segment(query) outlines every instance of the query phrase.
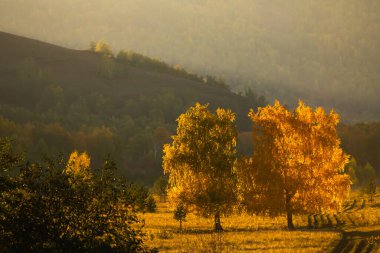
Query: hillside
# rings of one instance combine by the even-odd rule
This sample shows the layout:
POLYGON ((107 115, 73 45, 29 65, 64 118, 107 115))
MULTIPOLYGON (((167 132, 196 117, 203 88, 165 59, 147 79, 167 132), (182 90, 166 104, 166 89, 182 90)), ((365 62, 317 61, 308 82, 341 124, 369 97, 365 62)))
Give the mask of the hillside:
MULTIPOLYGON (((123 77, 116 77, 111 80, 99 75, 99 69, 103 65, 102 58, 98 55, 88 51, 72 50, 37 41, 5 33, 0 33, 0 45, 2 49, 0 61, 2 71, 1 75, 3 81, 2 100, 12 104, 18 102, 20 97, 14 97, 13 91, 8 89, 6 84, 18 81, 16 74, 27 71, 33 72, 34 67, 38 68, 41 72, 38 78, 46 79, 44 81, 50 82, 72 92, 84 95, 90 93, 101 93, 106 99, 110 98, 112 106, 121 106, 129 98, 136 98, 142 94, 145 96, 156 96, 161 93, 169 90, 177 96, 191 96, 191 101, 209 102, 212 107, 221 106, 227 106, 236 111, 240 111, 235 103, 243 102, 247 107, 249 103, 247 99, 241 100, 241 97, 227 90, 208 86, 203 83, 178 78, 168 75, 158 73, 154 73, 131 67, 127 67, 127 74, 123 77), (16 102, 11 100, 16 98, 16 102)), ((242 124, 243 128, 247 129, 246 125, 242 124)), ((109 115, 110 117, 120 115, 109 115)))
POLYGON ((295 105, 299 98, 314 106, 321 105, 327 108, 333 108, 339 112, 346 123, 365 121, 368 122, 380 120, 380 75, 378 70, 380 66, 380 5, 379 1, 363 0, 309 1, 300 0, 278 1, 257 0, 253 1, 207 0, 202 1, 196 0, 181 1, 177 0, 141 0, 79 1, 73 0, 61 1, 39 0, 32 1, 14 0, 2 0, 0 4, 0 30, 16 33, 72 48, 86 49, 90 41, 106 40, 115 50, 130 49, 172 64, 179 64, 191 72, 220 76, 228 82, 234 91, 243 91, 248 86, 271 99, 277 98, 290 106, 295 105))
MULTIPOLYGON (((41 154, 51 156, 61 154, 66 155, 74 149, 90 152, 94 166, 98 166, 108 154, 116 161, 122 174, 126 174, 129 178, 149 183, 161 174, 162 145, 170 141, 170 135, 175 132, 176 124, 175 119, 190 106, 196 102, 209 103, 212 109, 219 107, 232 109, 237 115, 237 123, 240 134, 238 146, 240 155, 252 153, 251 134, 251 124, 247 116, 248 110, 264 104, 266 100, 251 90, 244 97, 231 92, 224 86, 218 83, 204 82, 204 78, 188 73, 183 70, 178 71, 154 60, 133 54, 139 64, 126 63, 117 58, 109 58, 90 51, 73 50, 38 41, 6 33, 0 32, 0 106, 0 136, 7 136, 13 139, 18 150, 27 152, 27 158, 32 160, 40 158, 41 154)), ((369 162, 379 174, 380 170, 379 151, 380 126, 376 123, 370 124, 342 125, 338 128, 343 148, 357 159, 358 166, 363 167, 369 162)))
POLYGON ((240 131, 250 131, 250 124, 246 115, 249 109, 257 106, 257 101, 233 93, 224 87, 177 77, 178 76, 149 71, 118 62, 113 58, 107 58, 93 52, 68 49, 38 41, 1 32, 0 37, 0 81, 0 136, 11 136, 22 150, 27 150, 29 159, 37 158, 39 154, 54 155, 60 153, 66 154, 74 149, 87 150, 97 165, 109 152, 125 173, 136 179, 151 181, 161 173, 161 160, 162 144, 168 141, 170 135, 175 129, 175 119, 189 106, 196 102, 209 103, 211 108, 223 107, 232 109, 236 114, 240 131))

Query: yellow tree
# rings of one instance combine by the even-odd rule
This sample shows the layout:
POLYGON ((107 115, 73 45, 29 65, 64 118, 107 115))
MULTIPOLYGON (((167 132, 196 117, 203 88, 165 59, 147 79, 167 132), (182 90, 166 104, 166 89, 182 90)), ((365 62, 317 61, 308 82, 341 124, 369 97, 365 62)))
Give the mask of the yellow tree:
POLYGON ((113 54, 110 46, 106 43, 102 41, 97 41, 99 42, 91 42, 90 46, 90 50, 94 52, 98 53, 106 57, 111 58, 113 57, 113 54))
POLYGON ((256 113, 251 109, 249 116, 255 125, 253 133, 255 150, 251 161, 246 162, 245 172, 239 172, 245 174, 245 178, 241 177, 244 186, 240 192, 249 190, 251 194, 240 194, 244 203, 250 203, 247 208, 257 212, 266 211, 273 215, 283 213, 287 214, 288 229, 294 229, 292 218, 293 213, 330 211, 339 209, 350 188, 350 177, 343 173, 344 167, 348 161, 348 157, 340 147, 340 141, 336 133, 336 126, 340 120, 338 114, 332 111, 328 114, 320 107, 314 110, 300 102, 298 106, 294 112, 289 111, 276 100, 275 105, 257 109, 256 113), (249 184, 246 179, 251 179, 249 184))
POLYGON ((235 123, 235 115, 229 110, 217 109, 215 115, 208 110, 208 105, 201 105, 198 103, 193 107, 191 107, 177 119, 178 125, 176 135, 172 136, 173 143, 164 145, 163 167, 165 174, 169 174, 169 178, 168 195, 171 201, 183 203, 186 207, 206 217, 214 216, 215 226, 215 230, 222 230, 220 219, 221 214, 228 214, 232 209, 233 204, 236 202, 235 179, 233 171, 233 164, 236 158, 236 145, 237 133, 235 123))
POLYGON ((70 183, 74 184, 78 182, 83 182, 91 180, 92 176, 92 174, 90 168, 90 158, 87 154, 86 152, 81 153, 81 154, 76 151, 75 151, 71 153, 65 169, 64 171, 70 178, 70 183))

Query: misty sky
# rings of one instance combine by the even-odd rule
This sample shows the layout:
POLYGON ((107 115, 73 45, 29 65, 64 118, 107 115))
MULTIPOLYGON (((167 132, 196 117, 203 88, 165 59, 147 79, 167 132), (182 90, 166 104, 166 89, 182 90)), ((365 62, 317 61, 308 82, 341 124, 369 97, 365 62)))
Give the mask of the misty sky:
POLYGON ((277 0, 270 1, 220 0, 96 0, 86 1, 68 0, 64 1, 52 0, 0 0, 0 30, 38 39, 71 48, 82 49, 88 48, 91 41, 103 40, 109 43, 116 54, 120 49, 132 50, 166 61, 171 64, 180 64, 191 72, 215 75, 224 78, 234 91, 242 91, 247 87, 251 87, 270 98, 278 98, 288 104, 295 104, 299 98, 313 105, 322 105, 335 108, 350 120, 369 120, 380 119, 380 26, 380 2, 367 0, 308 1, 302 0, 281 1, 277 0))

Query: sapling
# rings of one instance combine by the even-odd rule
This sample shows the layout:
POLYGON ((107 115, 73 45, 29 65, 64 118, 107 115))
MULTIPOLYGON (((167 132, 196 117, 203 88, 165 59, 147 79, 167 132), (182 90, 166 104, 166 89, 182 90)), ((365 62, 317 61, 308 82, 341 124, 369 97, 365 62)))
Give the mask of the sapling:
POLYGON ((179 221, 180 225, 180 232, 182 232, 182 222, 187 220, 186 219, 187 211, 185 205, 181 202, 180 201, 177 205, 175 211, 174 209, 174 214, 173 218, 179 221))

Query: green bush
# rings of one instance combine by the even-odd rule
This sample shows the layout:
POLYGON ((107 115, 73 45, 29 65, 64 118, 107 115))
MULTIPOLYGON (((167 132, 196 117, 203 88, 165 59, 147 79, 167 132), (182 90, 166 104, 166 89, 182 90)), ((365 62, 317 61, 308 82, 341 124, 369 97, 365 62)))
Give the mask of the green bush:
POLYGON ((145 252, 156 252, 156 250, 147 248, 143 240, 145 235, 141 230, 142 225, 132 205, 133 200, 129 199, 124 193, 127 189, 125 181, 114 177, 115 165, 108 159, 101 168, 92 172, 86 180, 79 178, 74 179, 71 175, 65 172, 66 165, 63 159, 49 160, 39 163, 31 163, 23 165, 18 173, 13 176, 9 173, 9 168, 20 162, 17 155, 11 153, 9 141, 0 139, 0 162, 2 175, 0 185, 2 185, 0 195, 0 252, 7 252, 145 252))

